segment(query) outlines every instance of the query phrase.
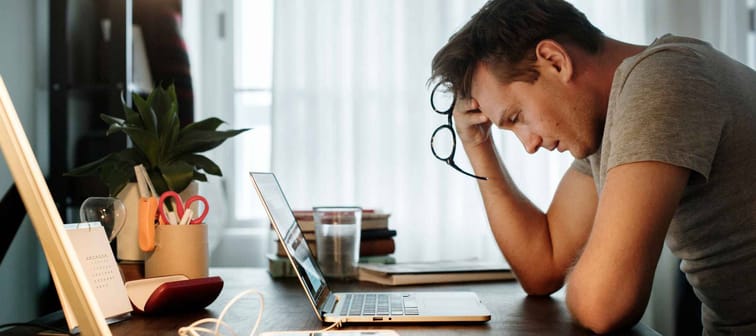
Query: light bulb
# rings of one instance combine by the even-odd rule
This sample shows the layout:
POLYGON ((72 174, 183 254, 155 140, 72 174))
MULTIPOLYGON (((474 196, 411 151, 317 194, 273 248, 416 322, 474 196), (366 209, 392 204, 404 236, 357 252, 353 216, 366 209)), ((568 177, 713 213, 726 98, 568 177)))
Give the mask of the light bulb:
POLYGON ((126 209, 124 205, 119 199, 111 197, 89 197, 81 205, 79 213, 81 222, 100 222, 108 236, 109 241, 112 241, 122 229, 126 221, 126 209))

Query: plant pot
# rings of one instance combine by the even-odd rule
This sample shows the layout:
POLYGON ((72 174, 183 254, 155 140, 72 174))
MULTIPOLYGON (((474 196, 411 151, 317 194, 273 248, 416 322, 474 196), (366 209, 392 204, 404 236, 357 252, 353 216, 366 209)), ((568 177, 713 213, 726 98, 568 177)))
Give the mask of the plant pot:
MULTIPOLYGON (((116 240, 117 252, 117 259, 120 261, 126 261, 141 262, 145 260, 146 254, 140 250, 138 243, 138 207, 140 197, 136 183, 129 183, 117 196, 124 204, 127 210, 126 222, 123 228, 117 236, 116 240)), ((188 199, 189 197, 198 193, 198 184, 194 180, 186 189, 179 193, 182 199, 188 199)))

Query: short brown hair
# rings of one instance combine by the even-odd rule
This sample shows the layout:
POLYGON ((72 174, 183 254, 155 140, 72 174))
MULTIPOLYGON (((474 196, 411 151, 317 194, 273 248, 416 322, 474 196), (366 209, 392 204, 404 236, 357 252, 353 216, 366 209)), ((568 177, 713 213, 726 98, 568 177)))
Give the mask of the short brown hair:
POLYGON ((534 48, 543 39, 553 39, 561 43, 573 43, 592 54, 597 53, 601 49, 603 33, 589 22, 585 15, 570 4, 562 0, 490 0, 471 18, 469 22, 450 38, 446 45, 439 50, 432 60, 432 75, 429 82, 437 81, 450 83, 457 95, 466 98, 470 96, 472 73, 478 63, 482 61, 491 66, 496 77, 505 84, 514 81, 534 82, 540 76, 534 65, 535 61, 534 48))

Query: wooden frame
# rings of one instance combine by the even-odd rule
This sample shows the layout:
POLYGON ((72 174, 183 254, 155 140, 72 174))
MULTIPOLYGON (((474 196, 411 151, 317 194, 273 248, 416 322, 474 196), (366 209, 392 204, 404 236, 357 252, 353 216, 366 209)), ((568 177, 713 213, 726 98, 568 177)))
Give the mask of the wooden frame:
POLYGON ((24 131, 3 80, 0 75, 0 145, 6 161, 43 249, 69 325, 78 325, 81 335, 112 335, 81 265, 78 261, 72 245, 64 229, 62 218, 58 212, 41 170, 24 131))

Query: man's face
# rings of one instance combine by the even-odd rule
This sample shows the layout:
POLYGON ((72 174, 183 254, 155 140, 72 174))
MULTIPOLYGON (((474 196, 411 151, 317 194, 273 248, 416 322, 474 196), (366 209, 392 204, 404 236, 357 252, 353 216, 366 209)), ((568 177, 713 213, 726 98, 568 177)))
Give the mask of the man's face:
POLYGON ((471 92, 473 104, 477 103, 479 110, 499 128, 513 131, 525 147, 528 153, 534 153, 541 147, 548 150, 569 151, 576 158, 584 158, 594 153, 599 148, 603 124, 596 116, 601 115, 595 109, 595 104, 572 85, 566 83, 548 71, 540 71, 540 77, 533 83, 518 81, 507 84, 501 83, 484 63, 480 63, 473 74, 471 92))

